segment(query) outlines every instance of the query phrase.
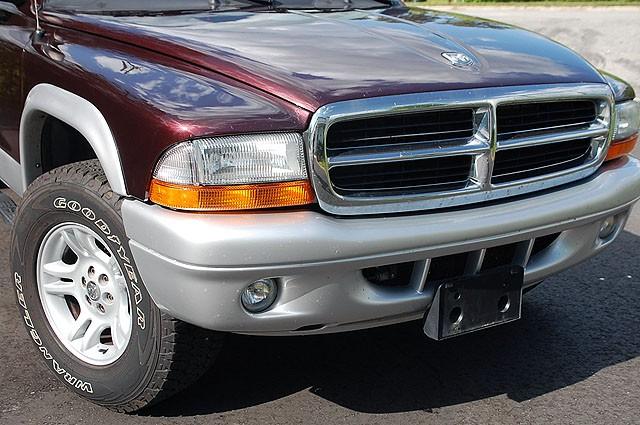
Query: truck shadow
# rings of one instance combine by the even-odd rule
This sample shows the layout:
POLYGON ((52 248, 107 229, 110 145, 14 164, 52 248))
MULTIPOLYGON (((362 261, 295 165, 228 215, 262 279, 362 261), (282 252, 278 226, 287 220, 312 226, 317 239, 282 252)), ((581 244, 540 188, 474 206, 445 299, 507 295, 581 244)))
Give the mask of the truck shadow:
POLYGON ((601 255, 548 281, 525 297, 522 321, 445 342, 433 342, 423 337, 420 322, 345 334, 308 337, 271 338, 231 336, 215 367, 191 388, 144 414, 154 416, 184 416, 217 413, 254 406, 280 399, 300 391, 306 391, 351 410, 369 413, 389 413, 436 409, 504 394, 519 403, 582 381, 604 368, 640 356, 640 337, 638 331, 640 320, 640 264, 634 260, 640 250, 640 237, 625 231, 616 243, 601 255))

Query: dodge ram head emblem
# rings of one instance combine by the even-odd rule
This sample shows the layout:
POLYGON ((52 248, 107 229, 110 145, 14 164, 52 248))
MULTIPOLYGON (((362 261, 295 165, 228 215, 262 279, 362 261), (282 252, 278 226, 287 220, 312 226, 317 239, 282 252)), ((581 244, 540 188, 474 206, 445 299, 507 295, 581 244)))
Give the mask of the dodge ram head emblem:
POLYGON ((95 301, 99 300, 101 293, 101 292, 97 284, 93 282, 89 282, 87 285, 86 289, 88 297, 93 301, 95 301))
POLYGON ((462 53, 456 52, 442 52, 442 56, 450 62, 454 67, 468 68, 472 67, 475 63, 473 59, 467 55, 462 53))

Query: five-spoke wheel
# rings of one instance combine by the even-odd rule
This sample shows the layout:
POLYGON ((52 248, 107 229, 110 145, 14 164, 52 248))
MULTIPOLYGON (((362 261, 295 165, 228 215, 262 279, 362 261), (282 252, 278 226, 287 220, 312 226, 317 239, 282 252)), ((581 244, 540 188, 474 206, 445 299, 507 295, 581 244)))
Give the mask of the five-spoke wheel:
POLYGON ((73 223, 64 223, 53 228, 43 239, 38 256, 37 269, 38 288, 45 314, 58 338, 67 349, 81 360, 96 366, 109 364, 117 360, 124 352, 130 339, 132 327, 131 304, 125 280, 118 262, 101 237, 85 226, 73 223))

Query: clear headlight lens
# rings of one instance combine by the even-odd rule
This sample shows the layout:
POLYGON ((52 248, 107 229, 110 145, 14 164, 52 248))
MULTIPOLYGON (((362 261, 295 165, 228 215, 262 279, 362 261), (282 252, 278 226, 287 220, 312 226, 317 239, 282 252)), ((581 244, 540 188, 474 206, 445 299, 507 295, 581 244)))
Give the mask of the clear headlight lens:
POLYGON ((628 101, 616 105, 616 127, 613 140, 615 141, 619 140, 626 139, 637 134, 640 129, 640 104, 636 101, 628 101))
POLYGON ((167 183, 210 186, 281 182, 308 179, 304 156, 303 140, 299 134, 291 133, 275 133, 273 134, 262 134, 231 136, 202 139, 181 143, 170 149, 161 157, 154 172, 154 178, 167 183))
POLYGON ((225 211, 285 207, 304 205, 315 202, 313 190, 307 176, 302 137, 294 132, 218 137, 185 142, 172 147, 161 157, 155 169, 149 191, 149 199, 157 204, 177 209, 204 211, 225 211))
POLYGON ((627 101, 622 103, 616 104, 616 124, 612 141, 604 161, 608 161, 623 157, 633 152, 638 140, 638 132, 640 128, 640 104, 635 101, 627 101))

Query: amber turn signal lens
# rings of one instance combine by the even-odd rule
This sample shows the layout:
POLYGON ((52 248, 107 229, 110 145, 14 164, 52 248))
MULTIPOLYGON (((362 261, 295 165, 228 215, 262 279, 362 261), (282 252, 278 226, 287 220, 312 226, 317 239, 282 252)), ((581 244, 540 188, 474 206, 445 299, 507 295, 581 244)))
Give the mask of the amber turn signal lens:
POLYGON ((617 141, 613 141, 610 146, 605 161, 616 159, 631 153, 635 147, 638 140, 638 134, 631 137, 617 141))
POLYGON ((220 186, 193 186, 172 184, 153 179, 150 188, 150 201, 163 206, 176 209, 200 211, 221 211, 244 210, 297 206, 313 203, 315 199, 312 188, 308 180, 286 182, 242 185, 220 186))

